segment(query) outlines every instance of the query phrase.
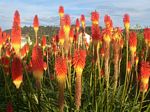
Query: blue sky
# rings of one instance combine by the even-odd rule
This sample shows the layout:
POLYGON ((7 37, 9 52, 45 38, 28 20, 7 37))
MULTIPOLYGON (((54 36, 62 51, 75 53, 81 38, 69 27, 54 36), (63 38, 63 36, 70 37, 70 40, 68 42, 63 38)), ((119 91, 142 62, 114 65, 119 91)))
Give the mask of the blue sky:
POLYGON ((103 19, 105 14, 106 14, 110 15, 113 20, 114 26, 123 26, 122 19, 123 15, 126 13, 130 14, 131 20, 131 26, 133 27, 137 24, 142 25, 140 26, 145 27, 150 26, 150 0, 0 0, 0 25, 3 29, 7 29, 12 27, 13 15, 15 11, 15 10, 19 10, 21 18, 21 25, 24 26, 24 25, 28 26, 32 25, 33 18, 36 13, 39 17, 40 23, 40 25, 58 25, 59 23, 58 9, 60 5, 64 5, 65 13, 70 15, 72 19, 72 23, 74 23, 76 18, 79 18, 82 13, 86 16, 87 24, 89 25, 91 24, 90 19, 90 14, 93 10, 97 10, 100 14, 100 25, 104 27, 104 24, 103 19))

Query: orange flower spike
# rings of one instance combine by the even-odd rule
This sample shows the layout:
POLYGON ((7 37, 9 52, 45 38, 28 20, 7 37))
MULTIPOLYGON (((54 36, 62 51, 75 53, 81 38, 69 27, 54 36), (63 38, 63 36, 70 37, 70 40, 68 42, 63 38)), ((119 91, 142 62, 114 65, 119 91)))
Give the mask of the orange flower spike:
POLYGON ((81 99, 82 89, 82 85, 81 80, 82 82, 81 78, 82 80, 82 72, 84 68, 86 59, 86 50, 75 50, 73 59, 73 63, 76 73, 75 88, 75 102, 77 110, 79 110, 81 103, 81 99))
POLYGON ((76 20, 76 31, 78 32, 80 27, 80 23, 78 17, 76 20))
POLYGON ((43 65, 44 64, 43 59, 42 50, 40 46, 36 45, 35 45, 32 50, 32 66, 33 76, 35 77, 36 81, 40 83, 41 79, 42 81, 43 75, 43 68, 44 70, 43 65))
POLYGON ((66 16, 65 14, 63 19, 64 29, 66 36, 69 36, 70 29, 71 21, 70 16, 66 14, 66 16))
POLYGON ((150 48, 150 28, 145 28, 144 31, 144 37, 146 45, 148 45, 150 48))
POLYGON ((65 58, 60 57, 56 57, 55 63, 55 67, 56 75, 58 83, 59 91, 59 100, 58 98, 60 112, 63 112, 64 106, 64 92, 66 79, 67 73, 67 63, 65 58))
POLYGON ((131 69, 131 63, 132 62, 128 61, 128 69, 127 67, 128 75, 130 73, 131 69))
POLYGON ((130 32, 129 37, 129 43, 130 49, 132 56, 133 56, 136 51, 137 41, 137 37, 135 32, 130 32))
POLYGON ((76 73, 81 75, 85 65, 86 57, 86 51, 84 50, 75 50, 73 59, 73 63, 76 73))
POLYGON ((58 10, 60 18, 62 18, 64 15, 64 8, 65 7, 61 6, 59 8, 59 12, 58 10))
POLYGON ((42 36, 42 39, 41 44, 43 49, 45 49, 46 45, 46 36, 42 36))
POLYGON ((105 14, 104 20, 106 28, 110 28, 111 23, 111 19, 110 16, 106 15, 105 14))
POLYGON ((67 72, 67 68, 66 59, 61 57, 57 57, 55 63, 55 69, 57 76, 58 83, 59 82, 64 82, 66 78, 67 72))
POLYGON ((83 15, 81 15, 80 20, 82 27, 85 28, 85 16, 83 15))
POLYGON ((39 20, 37 15, 35 15, 33 23, 33 25, 35 32, 37 32, 39 28, 39 20))
POLYGON ((126 31, 129 32, 130 24, 130 18, 128 14, 125 14, 123 20, 126 31))
POLYGON ((103 39, 106 43, 110 43, 111 39, 111 31, 108 29, 104 29, 102 33, 103 33, 103 39))
POLYGON ((98 25, 99 23, 99 13, 96 11, 95 11, 91 13, 91 20, 93 25, 98 25))
POLYGON ((92 30, 91 28, 92 34, 92 40, 95 41, 99 41, 101 36, 100 31, 100 29, 98 25, 92 25, 92 30))
POLYGON ((14 19, 11 33, 11 39, 12 47, 14 48, 17 55, 20 55, 21 43, 21 31, 20 20, 20 16, 18 11, 16 11, 14 15, 14 19))
POLYGON ((18 90, 18 88, 19 88, 22 82, 23 78, 22 67, 22 63, 20 57, 16 56, 14 56, 12 63, 12 70, 11 68, 12 72, 12 78, 13 82, 18 90), (19 68, 19 69, 18 70, 18 68, 19 68))
POLYGON ((64 45, 65 37, 65 32, 63 28, 61 27, 60 26, 59 35, 59 43, 60 45, 64 45))
POLYGON ((149 80, 150 74, 150 64, 147 62, 143 61, 141 64, 140 72, 141 72, 140 76, 141 74, 140 79, 141 77, 140 90, 142 92, 146 92, 148 89, 149 80))
POLYGON ((73 42, 74 34, 74 29, 72 27, 70 30, 69 36, 71 44, 73 42))

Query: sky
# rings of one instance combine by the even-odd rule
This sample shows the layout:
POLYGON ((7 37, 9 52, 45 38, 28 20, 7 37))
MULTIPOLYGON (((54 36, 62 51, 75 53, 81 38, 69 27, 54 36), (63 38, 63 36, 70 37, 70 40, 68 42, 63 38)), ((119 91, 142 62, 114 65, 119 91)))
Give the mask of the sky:
POLYGON ((40 25, 48 26, 53 25, 59 25, 59 20, 58 9, 60 5, 64 6, 65 12, 65 13, 70 15, 72 19, 71 23, 74 24, 77 17, 79 19, 81 14, 84 14, 86 18, 86 23, 87 25, 91 25, 90 17, 90 13, 95 10, 99 12, 100 16, 100 26, 104 26, 104 17, 106 14, 110 15, 113 21, 114 26, 123 27, 123 24, 122 19, 124 14, 127 13, 130 15, 131 21, 131 26, 134 27, 137 25, 139 25, 143 27, 147 27, 150 26, 150 0, 0 0, 0 26, 1 26, 3 30, 10 29, 12 26, 13 17, 15 10, 18 10, 20 14, 21 20, 21 25, 24 26, 31 26, 33 21, 34 16, 37 14, 39 18, 40 25))

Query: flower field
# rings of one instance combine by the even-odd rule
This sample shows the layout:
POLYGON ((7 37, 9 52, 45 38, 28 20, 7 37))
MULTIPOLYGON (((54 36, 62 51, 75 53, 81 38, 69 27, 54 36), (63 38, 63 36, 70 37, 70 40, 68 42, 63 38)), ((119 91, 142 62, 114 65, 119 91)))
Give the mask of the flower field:
POLYGON ((21 14, 16 9, 14 15, 11 32, 10 34, 5 32, 0 27, 0 112, 143 112, 141 111, 150 112, 150 91, 149 87, 150 83, 149 79, 150 77, 150 28, 145 28, 140 30, 130 29, 130 16, 132 19, 132 15, 124 14, 123 17, 124 28, 116 27, 113 26, 113 21, 109 15, 104 15, 104 21, 105 27, 101 29, 99 19, 103 19, 97 11, 91 12, 91 22, 90 31, 87 33, 86 24, 86 18, 83 13, 81 17, 77 18, 74 25, 69 14, 65 14, 64 7, 60 5, 58 12, 60 19, 59 31, 55 35, 52 31, 53 36, 51 37, 44 35, 40 38, 38 34, 40 27, 40 21, 37 14, 33 19, 33 28, 34 34, 32 43, 27 40, 22 47, 22 37, 21 20, 20 18, 21 14))

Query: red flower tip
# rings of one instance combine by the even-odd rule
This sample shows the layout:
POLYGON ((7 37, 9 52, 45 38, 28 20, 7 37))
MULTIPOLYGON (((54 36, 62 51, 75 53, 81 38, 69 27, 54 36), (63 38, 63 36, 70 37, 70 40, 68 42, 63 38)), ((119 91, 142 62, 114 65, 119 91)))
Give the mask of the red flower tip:
POLYGON ((98 24, 99 22, 99 13, 96 11, 95 11, 91 13, 91 18, 92 24, 98 24))
POLYGON ((19 24, 17 25, 20 25, 20 15, 18 10, 16 10, 14 16, 14 22, 19 24))
POLYGON ((81 75, 84 67, 85 66, 86 58, 86 51, 84 50, 75 50, 73 60, 73 64, 77 74, 81 75))
POLYGON ((22 63, 20 57, 16 56, 14 56, 12 63, 12 78, 13 82, 18 90, 18 88, 19 88, 21 84, 23 79, 22 68, 22 63), (19 69, 18 70, 18 68, 19 68, 19 69))
MULTIPOLYGON (((20 20, 20 16, 18 11, 16 11, 14 15, 14 19, 11 33, 11 40, 12 46, 15 50, 16 54, 18 54, 18 56, 20 51, 21 45, 21 31, 20 20)), ((7 36, 6 37, 7 39, 7 36)))
POLYGON ((71 27, 69 35, 70 39, 71 44, 73 42, 74 34, 74 29, 72 28, 71 27))
POLYGON ((92 33, 92 38, 95 42, 96 41, 100 40, 101 36, 100 29, 98 25, 92 25, 92 29, 91 27, 92 33))
POLYGON ((111 41, 111 33, 110 29, 104 29, 102 32, 103 36, 103 40, 108 43, 111 41))
POLYGON ((144 36, 145 42, 149 47, 150 45, 150 28, 145 28, 144 31, 144 36))
POLYGON ((70 27, 71 23, 71 19, 69 15, 68 14, 64 15, 64 16, 62 20, 62 24, 64 25, 64 29, 65 33, 69 35, 70 27))
POLYGON ((134 54, 136 51, 137 41, 137 37, 135 32, 130 32, 129 37, 129 44, 131 52, 132 53, 134 54))
POLYGON ((80 20, 83 28, 85 28, 85 16, 83 15, 81 15, 80 20))
POLYGON ((65 7, 61 6, 59 8, 59 16, 62 17, 64 16, 64 8, 65 7))
POLYGON ((44 50, 46 46, 46 36, 42 36, 42 39, 41 44, 43 48, 44 50))
POLYGON ((79 31, 80 25, 79 19, 77 17, 76 22, 76 30, 79 31))
POLYGON ((34 30, 37 31, 39 27, 39 20, 37 15, 35 15, 33 23, 34 30))
POLYGON ((104 20, 106 27, 107 28, 109 28, 111 24, 112 21, 110 17, 111 16, 105 15, 104 20))
POLYGON ((127 31, 129 30, 130 24, 130 18, 128 14, 125 14, 123 19, 124 25, 127 31))
POLYGON ((62 45, 64 44, 65 37, 65 33, 64 28, 61 27, 59 31, 59 44, 62 45))
POLYGON ((36 80, 40 81, 42 79, 43 73, 43 68, 44 70, 43 65, 44 64, 43 59, 42 50, 40 46, 36 45, 35 45, 32 50, 32 66, 33 76, 34 76, 36 80))
POLYGON ((57 80, 60 81, 65 81, 65 80, 67 73, 67 66, 66 59, 61 57, 57 57, 55 61, 55 69, 57 77, 57 80))
POLYGON ((148 86, 150 74, 150 66, 149 62, 144 61, 141 63, 140 74, 141 81, 140 86, 140 91, 145 92, 148 90, 148 86))

